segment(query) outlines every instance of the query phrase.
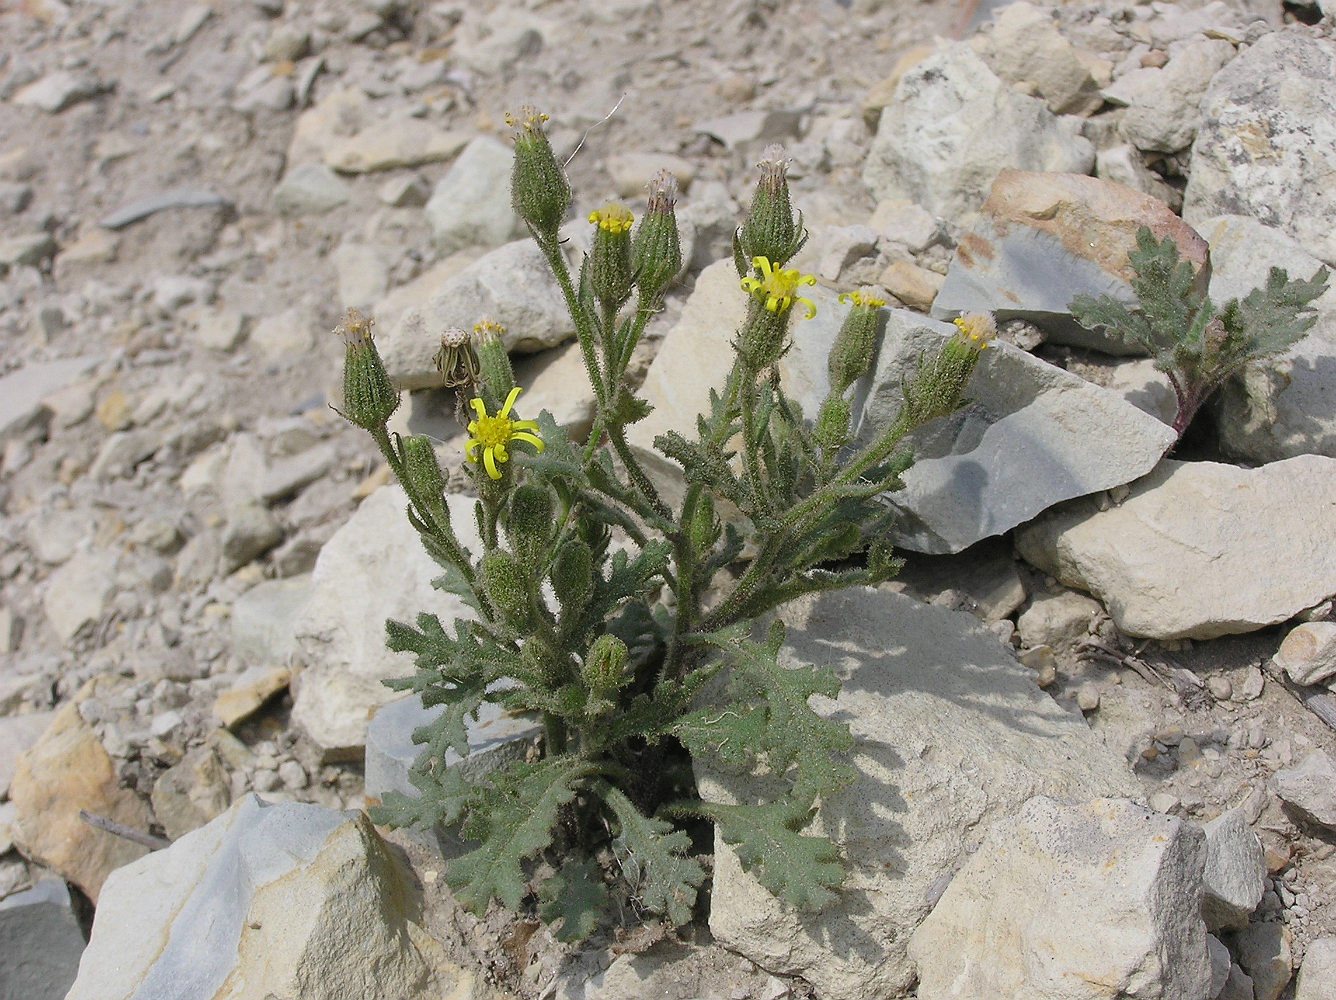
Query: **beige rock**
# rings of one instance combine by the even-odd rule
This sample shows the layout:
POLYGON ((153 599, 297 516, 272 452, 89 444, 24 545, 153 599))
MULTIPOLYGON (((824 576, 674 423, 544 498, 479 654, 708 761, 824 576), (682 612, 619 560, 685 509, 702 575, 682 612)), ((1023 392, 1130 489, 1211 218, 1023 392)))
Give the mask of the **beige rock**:
POLYGON ((1029 81, 1054 114, 1088 115, 1099 109, 1104 103, 1086 61, 1074 46, 1062 36, 1049 9, 1037 7, 1022 0, 1007 6, 995 15, 991 49, 991 66, 1002 79, 1012 83, 1029 81))
POLYGON ((893 102, 896 90, 904 74, 933 53, 932 46, 920 45, 911 48, 900 55, 887 76, 872 86, 861 101, 860 108, 865 122, 869 128, 875 131, 883 109, 893 102))
POLYGON ((896 260, 885 269, 880 278, 880 284, 907 306, 925 312, 929 309, 944 280, 944 276, 917 266, 907 261, 896 260))
POLYGON ((358 131, 370 116, 368 109, 370 101, 365 92, 357 88, 331 91, 315 105, 302 113, 297 119, 286 157, 286 164, 293 165, 322 160, 326 151, 339 145, 358 131))
POLYGON ((190 749, 182 759, 159 776, 150 795, 154 813, 169 838, 174 841, 213 820, 227 810, 231 800, 229 777, 217 752, 212 745, 206 744, 190 749))
POLYGON ((88 825, 78 817, 81 809, 147 833, 153 818, 148 808, 134 792, 121 788, 111 760, 91 728, 80 715, 77 703, 69 703, 58 712, 36 746, 19 758, 9 792, 16 807, 14 840, 24 854, 73 882, 95 902, 109 872, 148 853, 145 847, 88 825))
POLYGON ((605 158, 604 167, 612 179, 618 197, 629 199, 644 198, 647 183, 660 170, 666 170, 676 179, 680 191, 685 191, 690 185, 696 174, 696 165, 682 157, 670 154, 632 152, 615 154, 605 158))
POLYGON ((1252 977, 1256 1000, 1276 1000, 1288 983, 1293 973, 1291 945, 1292 933, 1285 924, 1267 922, 1251 924, 1237 935, 1236 944, 1240 966, 1252 977))
POLYGON ((1212 463, 1162 462, 1151 474, 1134 483, 1124 503, 1100 512, 1094 500, 1080 500, 1040 517, 1017 535, 1018 550, 1026 560, 1071 586, 1092 592, 1105 606, 1121 630, 1132 635, 1159 638, 1208 638, 1251 631, 1287 620, 1336 592, 1336 552, 1329 542, 1336 530, 1336 458, 1302 456, 1251 470, 1212 463))
POLYGON ((446 961, 440 947, 419 927, 420 909, 405 872, 363 814, 343 814, 295 803, 267 806, 250 795, 221 817, 170 846, 118 871, 108 885, 69 1000, 226 997, 235 1000, 298 997, 314 1000, 468 1000, 493 995, 474 975, 446 961))
POLYGON ((1295 683, 1306 685, 1316 684, 1324 681, 1336 674, 1336 622, 1319 621, 1305 623, 1296 627, 1283 640, 1274 658, 1276 664, 1284 670, 1295 683))
POLYGON ((349 137, 330 137, 322 153, 323 162, 338 172, 356 174, 412 167, 448 160, 456 156, 471 139, 467 133, 442 129, 426 120, 406 117, 397 117, 372 123, 349 137))
POLYGON ((214 702, 213 712, 225 727, 231 728, 258 711, 266 702, 288 686, 292 678, 292 671, 284 667, 257 667, 245 671, 234 686, 218 695, 214 702))

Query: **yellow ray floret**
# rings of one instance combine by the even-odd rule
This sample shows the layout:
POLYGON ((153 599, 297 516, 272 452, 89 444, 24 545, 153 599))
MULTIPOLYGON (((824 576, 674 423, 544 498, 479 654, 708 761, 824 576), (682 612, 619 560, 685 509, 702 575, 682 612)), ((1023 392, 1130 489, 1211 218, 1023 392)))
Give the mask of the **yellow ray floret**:
POLYGON ((545 446, 542 440, 534 433, 539 429, 537 423, 531 420, 513 420, 508 416, 521 389, 515 386, 509 393, 497 416, 488 416, 483 400, 475 397, 469 402, 478 417, 467 425, 467 431, 471 436, 466 444, 466 460, 479 461, 476 453, 479 448, 482 452, 481 462, 492 480, 499 480, 502 474, 498 466, 509 459, 508 444, 515 439, 534 446, 537 452, 542 452, 545 446))
POLYGON ((787 310, 796 302, 805 305, 808 310, 806 318, 811 319, 817 311, 811 299, 795 295, 798 288, 805 285, 815 285, 815 278, 810 275, 801 275, 797 269, 775 269, 769 259, 762 255, 752 259, 752 266, 761 272, 762 278, 752 276, 741 278, 740 286, 763 304, 770 313, 781 314, 787 310))
POLYGON ((885 306, 885 301, 874 296, 869 292, 854 291, 842 293, 838 300, 842 303, 848 302, 857 307, 864 307, 878 309, 885 306))

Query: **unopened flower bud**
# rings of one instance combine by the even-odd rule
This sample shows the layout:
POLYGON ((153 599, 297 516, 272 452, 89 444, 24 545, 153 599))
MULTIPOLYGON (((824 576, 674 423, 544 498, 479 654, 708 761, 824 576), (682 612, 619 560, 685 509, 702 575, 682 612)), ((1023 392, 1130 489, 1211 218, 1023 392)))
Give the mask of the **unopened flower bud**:
POLYGON ((482 575, 487 597, 504 622, 522 633, 529 631, 532 623, 530 606, 526 584, 527 575, 519 560, 508 552, 498 549, 484 555, 482 561, 482 575))
POLYGON ((865 293, 855 292, 842 294, 839 300, 851 302, 853 306, 838 333, 828 356, 828 367, 831 396, 841 396, 852 384, 868 372, 872 363, 876 340, 879 310, 885 302, 865 293))
POLYGON ((948 415, 963 406, 963 394, 977 364, 980 354, 988 345, 997 330, 990 314, 971 314, 953 320, 959 332, 950 338, 933 359, 920 359, 919 369, 904 386, 905 402, 904 416, 908 418, 911 427, 920 425, 938 417, 948 415))
POLYGON ((399 405, 399 394, 391 384, 374 343, 372 332, 374 321, 354 309, 348 309, 343 322, 333 331, 344 338, 346 346, 343 379, 343 409, 335 411, 352 423, 369 431, 381 428, 399 405))
POLYGON ((642 306, 652 306, 681 270, 683 263, 675 211, 676 181, 672 174, 660 170, 648 184, 649 199, 646 213, 634 237, 632 248, 632 267, 642 306))
POLYGON ((582 670, 582 678, 589 691, 597 697, 602 697, 619 689, 628 682, 625 669, 628 659, 628 649, 624 642, 615 636, 604 633, 597 638, 587 652, 582 670))
POLYGON ((631 211, 623 204, 609 203, 590 214, 587 220, 595 226, 592 250, 587 263, 590 286, 603 307, 614 311, 620 308, 630 296, 632 288, 631 228, 633 219, 631 211))
POLYGON ((834 450, 842 447, 848 443, 851 420, 850 402, 842 396, 832 394, 824 400, 820 409, 813 436, 821 446, 829 450, 834 450))
POLYGON ((515 379, 508 352, 503 341, 505 328, 487 318, 474 325, 474 330, 482 387, 485 391, 480 393, 489 410, 495 410, 515 386, 515 379))
POLYGON ((756 257, 766 257, 777 268, 782 268, 797 252, 806 240, 801 213, 794 214, 791 203, 786 175, 788 160, 781 145, 773 144, 765 149, 757 165, 761 172, 747 218, 735 237, 735 257, 740 277, 747 272, 746 262, 756 257))
POLYGON ((574 539, 562 545, 554 559, 550 574, 554 592, 563 609, 563 613, 578 614, 586 602, 592 590, 593 576, 593 564, 592 553, 587 543, 579 539, 574 539))
POLYGON ((696 501, 688 528, 690 542, 696 551, 706 551, 718 539, 720 531, 715 515, 715 508, 712 500, 708 494, 701 493, 696 501))
POLYGON ((441 502, 447 486, 431 440, 423 435, 414 435, 401 440, 400 448, 406 477, 411 480, 411 486, 414 494, 440 506, 448 520, 448 508, 441 502))
POLYGON ((506 115, 506 123, 516 129, 514 136, 515 150, 512 174, 512 204, 516 214, 538 233, 554 242, 571 200, 571 189, 562 167, 556 158, 542 126, 548 117, 530 106, 523 106, 518 116, 506 115))
POLYGON ((508 500, 508 515, 506 519, 506 532, 512 547, 529 573, 536 574, 541 570, 540 561, 544 558, 548 541, 553 532, 555 497, 546 486, 527 483, 516 487, 510 494, 508 500))

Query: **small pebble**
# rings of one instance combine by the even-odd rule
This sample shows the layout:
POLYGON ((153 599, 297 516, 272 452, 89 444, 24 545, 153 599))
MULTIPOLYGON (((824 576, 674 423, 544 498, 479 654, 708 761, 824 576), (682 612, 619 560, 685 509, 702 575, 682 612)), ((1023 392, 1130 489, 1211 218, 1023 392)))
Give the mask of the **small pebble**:
POLYGON ((1228 678, 1221 675, 1214 675, 1209 678, 1207 683, 1208 689, 1213 698, 1219 701, 1228 701, 1231 697, 1233 690, 1232 685, 1228 678))
POLYGON ((1100 707, 1100 692, 1098 687, 1094 682, 1088 681, 1081 684, 1077 691, 1077 704, 1083 713, 1093 712, 1100 707))

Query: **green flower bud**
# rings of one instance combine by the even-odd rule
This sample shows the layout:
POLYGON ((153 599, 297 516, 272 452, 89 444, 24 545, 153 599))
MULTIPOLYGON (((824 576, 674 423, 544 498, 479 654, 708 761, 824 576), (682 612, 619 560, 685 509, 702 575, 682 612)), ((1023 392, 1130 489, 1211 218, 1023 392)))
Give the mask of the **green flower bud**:
POLYGON ((400 446, 406 477, 410 480, 414 494, 430 501, 443 512, 448 524, 448 508, 441 502, 445 492, 446 484, 432 443, 425 435, 414 435, 402 440, 400 446))
POLYGON ((505 122, 515 129, 515 152, 512 173, 512 205, 517 215, 541 235, 554 242, 571 201, 572 193, 563 168, 557 160, 542 127, 548 117, 531 107, 523 106, 517 118, 507 113, 505 122))
POLYGON ((532 622, 531 611, 526 583, 528 575, 517 558, 502 550, 493 550, 482 557, 482 577, 488 599, 506 624, 523 633, 531 631, 532 622))
POLYGON ((515 379, 508 352, 502 339, 506 329, 488 318, 474 325, 474 334, 477 342, 476 351, 481 379, 480 396, 489 410, 498 410, 500 402, 506 398, 515 387, 515 379))
POLYGON ((343 409, 335 411, 355 425, 369 431, 381 428, 399 405, 399 394, 391 384, 373 340, 372 329, 375 320, 364 316, 355 309, 348 309, 343 322, 333 331, 344 338, 346 346, 343 380, 343 409))
POLYGON ((675 213, 676 179, 666 171, 659 171, 648 184, 649 200, 645 216, 635 234, 632 249, 632 266, 642 308, 655 305, 663 291, 681 271, 683 262, 675 213))
POLYGON ((876 341, 879 311, 886 303, 863 292, 843 293, 839 298, 841 302, 850 301, 853 305, 834 341, 828 357, 831 396, 841 396, 852 384, 868 372, 872 364, 876 341))
POLYGON ((702 493, 698 496, 687 527, 689 539, 693 548, 698 552, 702 552, 710 548, 720 536, 720 525, 716 519, 713 501, 707 494, 702 493))
POLYGON ((748 370, 754 374, 777 362, 787 350, 788 314, 769 311, 754 300, 750 305, 746 319, 734 344, 735 349, 748 370))
POLYGON ((949 340, 932 359, 920 358, 918 370, 903 386, 905 404, 903 416, 912 428, 939 417, 949 415, 964 405, 963 394, 981 354, 995 335, 996 328, 991 316, 972 314, 953 320, 959 332, 949 340))
POLYGON ((849 401, 841 396, 831 395, 823 402, 819 413, 815 429, 815 438, 820 445, 829 450, 841 448, 848 443, 851 418, 849 401))
POLYGON ((746 261, 765 256, 778 270, 794 256, 806 240, 801 213, 795 214, 791 205, 786 174, 788 161, 781 146, 773 144, 766 148, 757 164, 761 174, 747 218, 735 237, 735 256, 740 277, 746 274, 746 261))
POLYGON ((776 362, 787 350, 787 334, 790 311, 795 302, 807 308, 806 318, 814 317, 816 309, 812 300, 797 294, 802 286, 815 284, 815 278, 793 269, 776 268, 766 257, 757 257, 751 263, 760 276, 750 275, 740 279, 740 286, 753 296, 748 315, 735 346, 745 364, 755 373, 776 362))
POLYGON ((546 556, 547 545, 552 535, 555 499, 550 490, 545 486, 527 483, 512 489, 508 499, 508 514, 505 525, 506 533, 513 549, 528 573, 532 575, 539 571, 546 556))
POLYGON ((633 217, 629 209, 619 204, 609 203, 589 215, 588 221, 595 226, 593 245, 589 260, 590 285, 595 295, 604 307, 613 311, 619 309, 630 296, 632 288, 631 229, 633 217))
POLYGON ((591 549, 583 540, 574 539, 564 544, 557 553, 550 572, 550 577, 555 594, 565 614, 579 614, 592 592, 593 580, 593 561, 591 549))
POLYGON ((625 669, 628 661, 628 649, 624 642, 615 636, 604 633, 597 638, 587 652, 582 670, 582 680, 593 696, 600 698, 618 690, 630 681, 625 669))

